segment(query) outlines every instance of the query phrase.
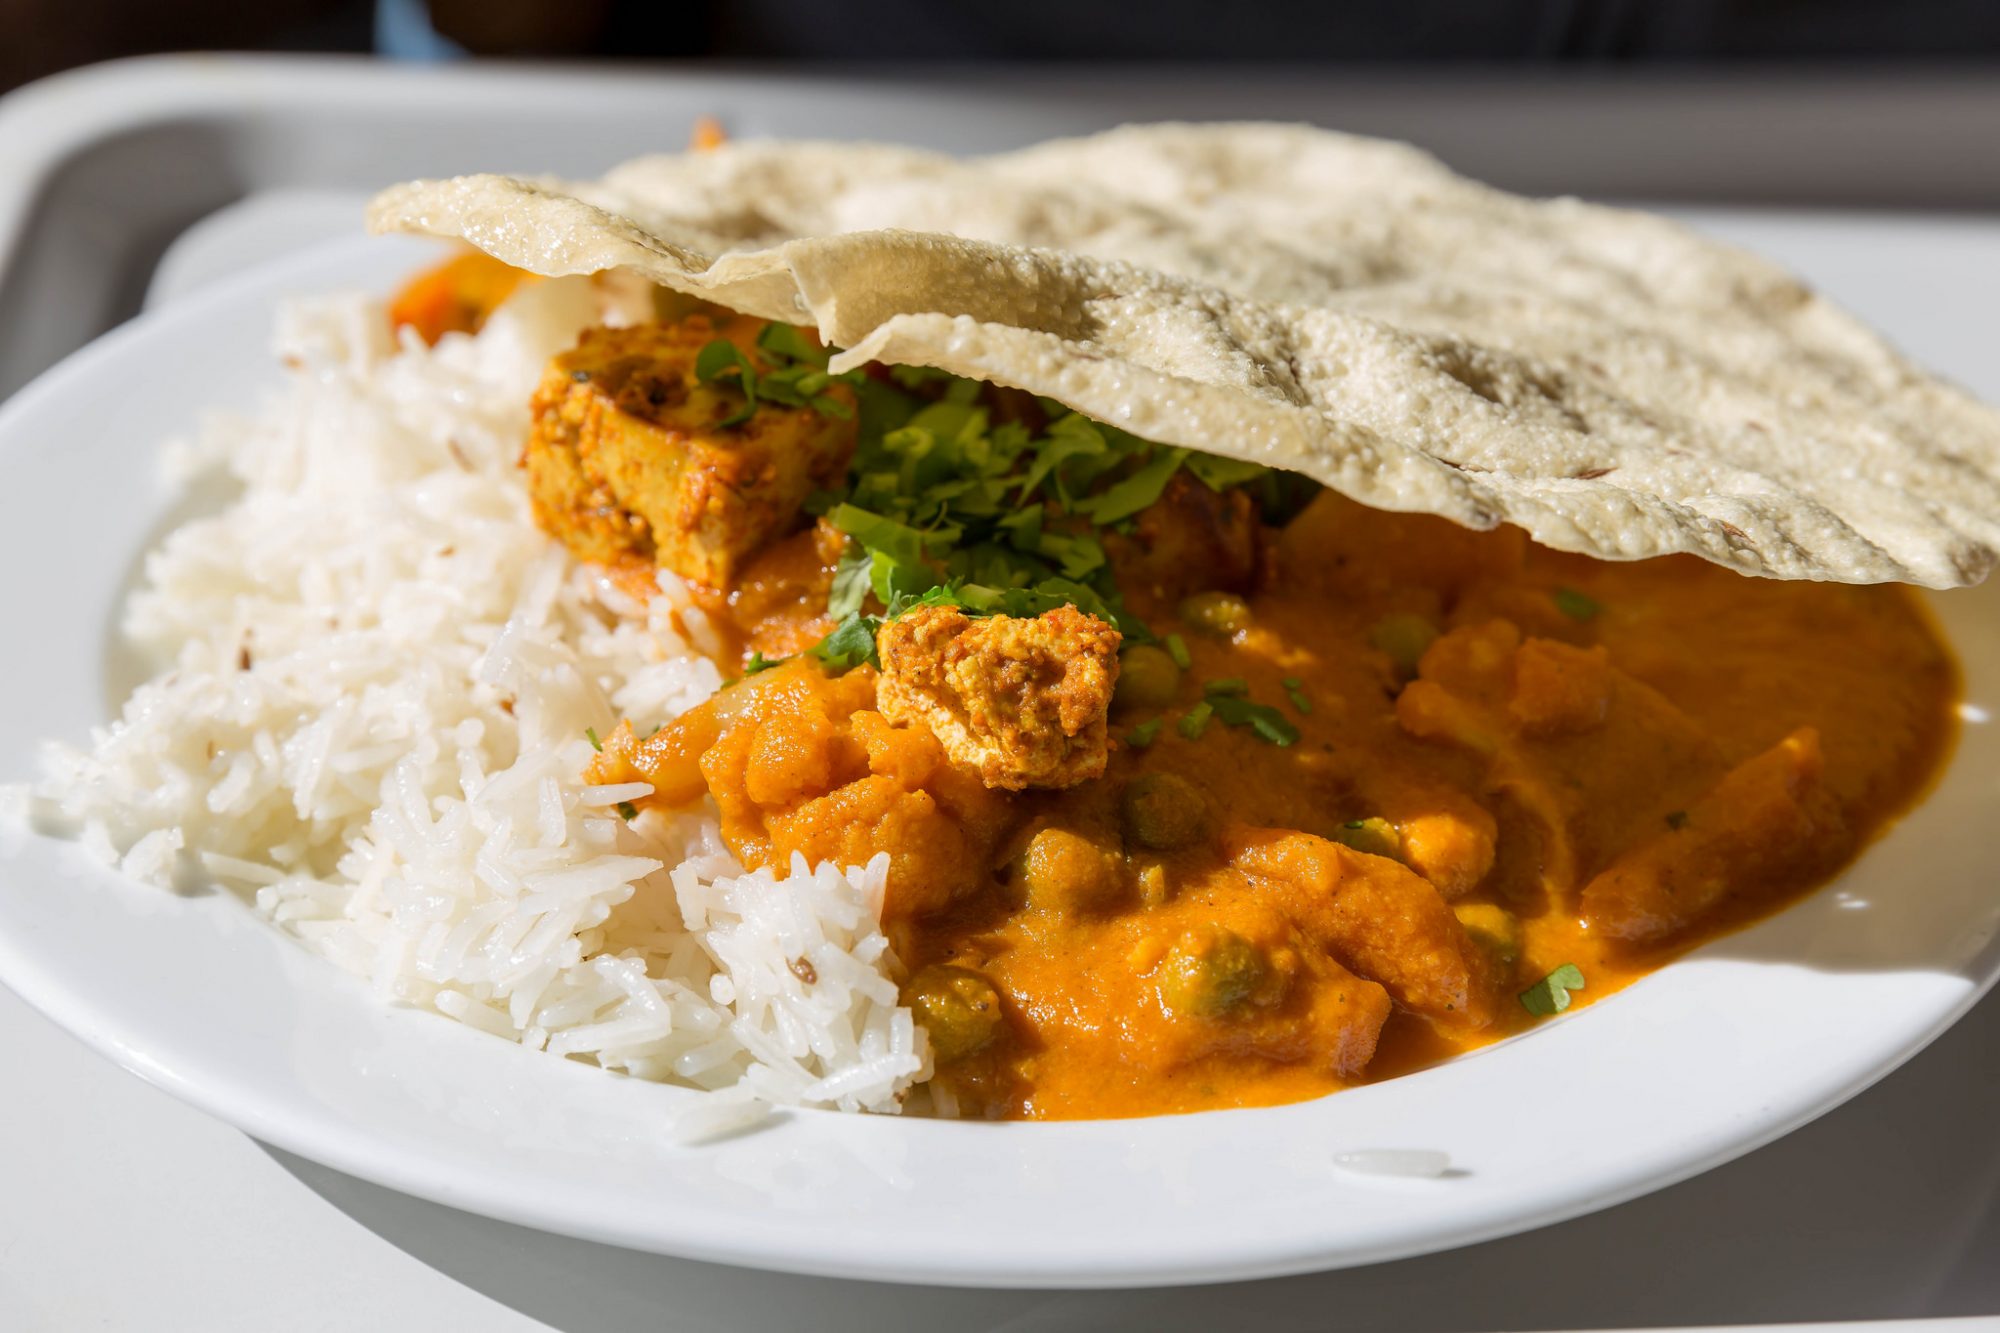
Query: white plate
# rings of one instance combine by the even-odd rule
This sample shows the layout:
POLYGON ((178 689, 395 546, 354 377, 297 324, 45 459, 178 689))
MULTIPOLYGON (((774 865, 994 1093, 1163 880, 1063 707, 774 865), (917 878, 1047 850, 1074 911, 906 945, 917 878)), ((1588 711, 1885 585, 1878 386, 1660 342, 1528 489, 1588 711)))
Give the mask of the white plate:
MULTIPOLYGON (((665 1110, 690 1095, 529 1052, 423 1013, 378 1007, 356 982, 287 941, 226 894, 179 898, 122 882, 66 843, 10 834, 0 846, 0 980, 125 1067, 265 1140, 363 1178, 495 1217, 637 1248, 777 1269, 908 1281, 1095 1286, 1196 1281, 1340 1267, 1463 1244, 1587 1212, 1683 1178, 1770 1140, 1844 1100, 1895 1067, 1967 1009, 2000 971, 2000 896, 1994 886, 2000 733, 1972 724, 1940 790, 1835 886, 1606 1000, 1508 1043, 1417 1075, 1291 1107, 1119 1122, 989 1125, 795 1113, 746 1136, 701 1148, 673 1147, 657 1130, 665 1110), (1364 1178, 1335 1164, 1344 1150, 1408 1147, 1446 1150, 1455 1170, 1437 1181, 1364 1178)), ((257 270, 125 327, 62 364, 0 411, 0 600, 12 625, 0 664, 0 777, 25 778, 38 737, 79 735, 109 711, 116 609, 141 553, 156 537, 174 499, 155 479, 155 444, 212 405, 246 405, 276 377, 265 348, 275 303, 285 294, 344 285, 388 286, 419 253, 400 243, 356 240, 257 270)), ((1973 703, 2000 709, 2000 586, 1936 599, 1967 667, 1973 703)))

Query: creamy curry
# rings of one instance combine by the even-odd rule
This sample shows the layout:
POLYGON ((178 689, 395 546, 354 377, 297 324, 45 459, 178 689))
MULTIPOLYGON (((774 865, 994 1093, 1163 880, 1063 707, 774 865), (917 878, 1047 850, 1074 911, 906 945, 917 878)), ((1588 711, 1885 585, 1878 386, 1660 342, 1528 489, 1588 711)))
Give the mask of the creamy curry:
MULTIPOLYGON (((1920 793, 1952 741, 1957 671, 1925 613, 1906 589, 1753 580, 1686 557, 1613 564, 1544 550, 1510 527, 1479 533, 1430 517, 1375 512, 1281 473, 1138 440, 1027 395, 926 372, 878 368, 834 377, 810 332, 730 315, 663 311, 659 322, 589 332, 535 387, 523 466, 541 525, 636 592, 677 576, 722 639, 727 688, 678 719, 630 718, 606 739, 592 778, 653 784, 641 808, 715 802, 727 842, 747 866, 889 857, 884 919, 937 1065, 929 1094, 945 1113, 1030 1118, 1121 1116, 1292 1101, 1406 1071, 1491 1041, 1615 990, 1685 949, 1822 884, 1920 793)), ((464 261, 405 301, 419 329, 477 327, 476 306, 505 279, 464 261)))

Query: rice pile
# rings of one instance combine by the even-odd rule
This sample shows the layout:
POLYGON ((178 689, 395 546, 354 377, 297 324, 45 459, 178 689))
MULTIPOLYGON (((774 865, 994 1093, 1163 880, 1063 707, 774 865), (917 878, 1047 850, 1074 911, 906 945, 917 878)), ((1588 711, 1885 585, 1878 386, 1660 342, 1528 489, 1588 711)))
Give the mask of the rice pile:
POLYGON ((424 1007, 498 1036, 642 1077, 730 1091, 682 1115, 683 1133, 710 1132, 768 1102, 891 1112, 930 1069, 926 1044, 890 977, 894 962, 878 922, 887 861, 746 873, 723 844, 711 813, 623 820, 616 808, 651 789, 583 783, 591 729, 664 720, 710 695, 722 679, 694 643, 708 628, 677 586, 643 606, 596 577, 533 527, 517 466, 529 393, 544 360, 599 315, 600 294, 581 278, 528 286, 473 337, 395 344, 380 306, 357 297, 302 303, 285 312, 277 342, 290 370, 286 390, 253 418, 214 420, 168 458, 183 481, 221 468, 243 488, 226 511, 179 527, 151 557, 126 611, 128 636, 166 665, 85 748, 51 743, 30 803, 41 825, 61 825, 131 873, 162 885, 205 879, 253 894, 257 909, 391 1000, 424 1007))

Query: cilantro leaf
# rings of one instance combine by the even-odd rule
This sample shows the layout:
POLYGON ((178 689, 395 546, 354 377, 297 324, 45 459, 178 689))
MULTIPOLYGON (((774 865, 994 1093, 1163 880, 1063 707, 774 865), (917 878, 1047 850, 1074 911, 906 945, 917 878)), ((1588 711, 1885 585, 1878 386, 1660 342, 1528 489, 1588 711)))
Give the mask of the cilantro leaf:
POLYGON ((1216 711, 1214 704, 1206 700, 1197 704, 1186 713, 1177 724, 1177 729, 1182 736, 1191 741, 1198 740, 1205 731, 1210 720, 1216 711))
POLYGON ((594 727, 586 727, 584 734, 586 739, 595 752, 602 753, 603 747, 599 736, 594 727))
POLYGON ((828 614, 840 621, 860 611, 870 590, 873 555, 857 542, 848 542, 844 548, 834 574, 829 595, 828 614))
POLYGON ((856 613, 846 618, 830 633, 807 652, 820 661, 834 674, 841 674, 864 663, 880 666, 876 651, 876 632, 882 622, 880 618, 856 613))
POLYGON ((1212 491, 1220 492, 1230 488, 1260 480, 1269 470, 1255 463, 1198 452, 1190 452, 1186 459, 1185 467, 1212 491))
POLYGON ((1025 504, 1036 495, 1050 476, 1072 460, 1103 457, 1109 450, 1104 437, 1088 419, 1076 414, 1067 414, 1053 423, 1036 459, 1019 484, 1019 500, 1025 504))
POLYGON ((883 619, 894 619, 918 607, 944 606, 963 607, 965 604, 956 585, 946 584, 931 587, 918 594, 896 593, 887 604, 887 614, 883 619))
POLYGON ((622 801, 617 803, 615 807, 621 818, 628 822, 636 818, 639 812, 636 806, 628 801, 622 801))
POLYGON ((890 375, 895 384, 906 390, 920 391, 931 385, 950 381, 956 378, 948 372, 929 367, 910 365, 894 365, 889 367, 890 375))
POLYGON ((1579 967, 1565 962, 1519 995, 1520 1002, 1527 1011, 1536 1016, 1550 1016, 1566 1009, 1571 1003, 1570 991, 1586 989, 1586 978, 1579 967))
POLYGON ((805 363, 823 370, 831 359, 832 349, 816 342, 798 327, 782 322, 771 322, 761 331, 757 340, 758 347, 776 360, 805 363))
POLYGON ((1287 747, 1297 742, 1301 733, 1275 708, 1238 697, 1209 695, 1217 717, 1229 726, 1247 726, 1263 740, 1280 747, 1287 747))
POLYGON ((1189 451, 1165 446, 1135 472, 1112 486, 1099 496, 1079 502, 1073 507, 1100 525, 1110 524, 1138 513, 1158 500, 1172 476, 1181 466, 1189 451))
POLYGON ((1127 744, 1136 749, 1145 749, 1153 744, 1163 726, 1164 718, 1156 716, 1133 727, 1127 734, 1125 738, 1127 744))
POLYGON ((834 507, 824 516, 834 527, 852 537, 871 553, 882 553, 898 564, 914 566, 923 564, 925 554, 925 534, 908 525, 844 501, 834 507))
POLYGON ((790 659, 786 657, 768 658, 760 651, 754 651, 743 667, 743 677, 748 677, 780 665, 790 659))
POLYGON ((1557 609, 1564 615, 1579 622, 1589 621, 1599 614, 1602 608, 1599 602, 1583 593, 1568 587, 1558 587, 1552 591, 1551 596, 1557 609))
POLYGON ((927 591, 940 587, 934 574, 927 566, 906 564, 879 550, 870 554, 868 583, 875 596, 887 607, 893 607, 901 600, 916 598, 927 591))
POLYGON ((835 381, 850 382, 847 376, 835 377, 808 365, 797 364, 758 376, 755 387, 761 400, 799 409, 809 408, 825 416, 845 420, 854 417, 854 411, 847 403, 825 392, 835 381))
POLYGON ((751 418, 757 407, 757 376, 751 361, 734 343, 724 338, 717 338, 706 344, 697 355, 696 374, 698 381, 707 384, 727 384, 732 376, 745 397, 745 406, 716 423, 723 427, 735 426, 751 418))

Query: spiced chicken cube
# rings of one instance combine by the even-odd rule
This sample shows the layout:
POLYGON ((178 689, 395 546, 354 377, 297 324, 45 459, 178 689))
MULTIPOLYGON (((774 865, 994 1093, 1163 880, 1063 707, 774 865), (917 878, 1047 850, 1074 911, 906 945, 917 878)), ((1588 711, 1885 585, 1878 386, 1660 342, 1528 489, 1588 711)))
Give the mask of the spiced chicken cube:
POLYGON ((746 396, 731 381, 702 383, 695 368, 704 345, 725 336, 762 372, 756 338, 763 321, 694 315, 679 321, 587 330, 575 348, 551 360, 531 401, 532 428, 523 457, 536 521, 585 561, 613 565, 637 559, 710 588, 727 589, 748 555, 800 525, 802 503, 814 490, 838 485, 855 448, 854 398, 844 384, 826 390, 844 413, 764 402, 739 422, 746 396))
POLYGON ((891 721, 929 728, 954 764, 976 772, 984 786, 1001 789, 1066 788, 1103 775, 1108 757, 1108 710, 1118 674, 1119 631, 1103 621, 1067 606, 1030 618, 1000 616, 974 620, 955 607, 918 607, 882 627, 877 640, 881 669, 877 706, 891 721))

